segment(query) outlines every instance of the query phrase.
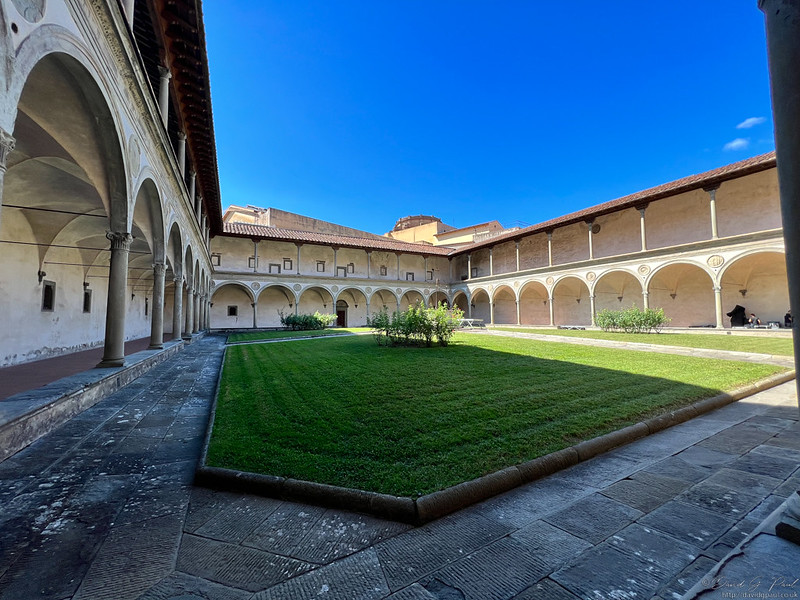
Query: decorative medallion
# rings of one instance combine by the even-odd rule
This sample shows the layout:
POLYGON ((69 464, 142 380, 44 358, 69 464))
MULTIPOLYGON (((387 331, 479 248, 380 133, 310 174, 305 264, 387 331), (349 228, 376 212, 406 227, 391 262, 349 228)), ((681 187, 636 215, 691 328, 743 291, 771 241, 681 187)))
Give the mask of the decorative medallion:
POLYGON ((372 292, 372 288, 371 287, 367 287, 366 290, 367 293, 371 293, 372 292))
POLYGON ((519 281, 515 281, 513 284, 513 285, 515 288, 519 288, 520 284, 520 282, 519 281))
POLYGON ((43 18, 45 11, 45 0, 12 0, 13 4, 19 13, 30 23, 37 23, 43 18))
POLYGON ((134 134, 130 136, 128 143, 128 156, 131 174, 134 179, 138 176, 141 166, 140 159, 141 151, 140 146, 134 134))
POLYGON ((396 293, 401 294, 399 293, 403 293, 402 292, 401 288, 397 288, 396 291, 396 293))
POLYGON ((596 277, 596 275, 594 272, 590 272, 586 274, 586 279, 589 281, 594 281, 596 277))
POLYGON ((425 288, 423 291, 424 295, 429 295, 430 292, 429 289, 425 288))
POLYGON ((638 271, 640 275, 644 276, 650 273, 651 269, 648 265, 641 265, 638 267, 638 271))
POLYGON ((296 291, 300 291, 302 288, 303 287, 299 284, 294 284, 293 289, 296 291))
POLYGON ((210 285, 212 288, 216 287, 217 284, 216 281, 212 280, 210 281, 210 285))
POLYGON ((338 287, 337 285, 333 285, 331 289, 333 292, 337 292, 339 288, 338 287))
POLYGON ((546 280, 546 283, 548 286, 552 286, 554 282, 554 278, 552 276, 548 276, 546 280))
POLYGON ((722 266, 725 260, 722 256, 718 255, 713 255, 708 258, 707 263, 710 267, 715 268, 722 266))
POLYGON ((260 283, 256 282, 253 282, 251 285, 251 286, 254 290, 258 290, 260 287, 260 283))
POLYGON ((599 224, 593 223, 591 227, 591 231, 593 235, 595 235, 599 233, 601 229, 601 227, 599 224))

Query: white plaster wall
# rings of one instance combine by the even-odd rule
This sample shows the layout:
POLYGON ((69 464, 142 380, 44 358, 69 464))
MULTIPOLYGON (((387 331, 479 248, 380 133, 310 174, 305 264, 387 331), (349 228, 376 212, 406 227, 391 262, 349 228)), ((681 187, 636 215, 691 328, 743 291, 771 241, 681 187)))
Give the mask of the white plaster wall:
POLYGON ((633 208, 623 210, 601 216, 595 220, 595 224, 600 226, 600 232, 593 235, 593 253, 595 258, 599 258, 641 251, 641 240, 640 217, 639 211, 633 208))
MULTIPOLYGON (((553 263, 554 265, 586 260, 589 258, 588 247, 588 226, 582 222, 558 228, 554 230, 552 243, 553 249, 553 263)), ((545 259, 547 257, 545 245, 545 259)))
POLYGON ((299 303, 299 314, 312 314, 315 312, 319 312, 323 314, 335 314, 335 310, 333 304, 332 295, 321 287, 313 287, 303 291, 299 303))
POLYGON ((269 273, 271 263, 279 265, 281 274, 292 274, 296 273, 297 263, 297 247, 292 243, 280 242, 269 240, 261 240, 258 245, 258 252, 259 256, 258 267, 258 272, 263 273, 269 273), (291 259, 292 269, 284 269, 284 259, 291 259))
POLYGON ((424 284, 425 280, 424 259, 421 255, 406 254, 400 255, 401 277, 401 281, 407 281, 407 273, 412 273, 414 278, 414 282, 424 284))
POLYGON ((259 327, 281 327, 280 312, 287 316, 295 313, 294 304, 294 297, 292 292, 280 286, 270 286, 262 291, 258 298, 257 315, 257 322, 259 327), (291 302, 292 307, 288 306, 291 302))
MULTIPOLYGON (((148 290, 140 289, 134 289, 133 282, 129 282, 128 291, 125 298, 126 304, 125 340, 133 340, 145 337, 150 337, 151 331, 152 303, 152 288, 148 290), (145 298, 148 298, 148 314, 145 316, 145 298)), ((142 287, 140 283, 136 288, 142 287)))
POLYGON ((334 275, 333 266, 334 254, 333 249, 327 246, 309 245, 304 245, 301 249, 301 274, 303 275, 332 277, 334 275), (324 272, 317 271, 317 261, 324 261, 324 272))
POLYGON ((352 288, 341 290, 336 300, 343 300, 348 304, 347 315, 347 327, 365 326, 367 317, 366 302, 366 297, 360 290, 352 288))
POLYGON ((473 309, 472 307, 471 317, 475 319, 482 319, 485 324, 489 324, 491 320, 491 311, 489 303, 489 298, 485 291, 480 290, 473 293, 472 299, 473 309))
POLYGON ((365 251, 351 248, 339 248, 337 255, 337 264, 341 267, 346 267, 349 263, 353 263, 354 273, 347 273, 346 277, 352 277, 367 278, 367 256, 365 251))
POLYGON ((776 168, 770 170, 724 182, 716 192, 716 205, 718 224, 718 232, 721 237, 730 236, 765 230, 781 228, 780 200, 776 168))
POLYGON ((459 281, 454 270, 452 279, 450 273, 450 261, 445 257, 434 256, 432 257, 428 257, 428 271, 433 270, 433 274, 434 278, 433 282, 435 285, 435 280, 438 278, 440 285, 448 284, 455 281, 459 281))
POLYGON ((388 289, 378 289, 373 291, 370 300, 370 309, 371 313, 375 313, 381 311, 385 304, 386 310, 390 313, 396 311, 398 307, 396 298, 393 292, 388 289))
MULTIPOLYGON (((782 326, 784 316, 789 308, 786 268, 784 255, 779 253, 760 253, 739 259, 726 270, 722 278, 722 291, 723 313, 730 312, 736 304, 746 307, 748 315, 752 312, 765 323, 769 321, 778 321, 782 326), (743 289, 747 290, 744 296, 739 292, 743 289)), ((725 327, 730 327, 730 317, 724 316, 725 327)))
POLYGON ((212 301, 214 305, 211 309, 211 324, 212 328, 251 328, 253 324, 253 310, 251 306, 252 301, 246 292, 238 286, 232 285, 225 285, 216 290, 212 296, 212 301), (234 305, 238 307, 238 316, 234 317, 227 316, 228 306, 234 305))
POLYGON ((631 274, 622 272, 612 272, 599 277, 594 290, 595 298, 595 310, 598 312, 604 309, 611 310, 627 309, 633 306, 643 309, 643 303, 642 286, 639 280, 631 274))
POLYGON ((397 256, 393 253, 382 252, 374 251, 371 256, 371 279, 389 281, 397 281, 397 256), (380 266, 386 266, 386 276, 380 275, 380 266))
POLYGON ((521 324, 532 325, 549 325, 550 321, 549 313, 548 296, 546 288, 541 284, 532 283, 525 286, 522 290, 520 298, 520 320, 521 324))
POLYGON ((650 203, 645 212, 647 247, 651 249, 672 246, 704 240, 711 239, 710 199, 709 194, 700 189, 650 203))
POLYGON ((547 237, 546 233, 542 233, 526 237, 520 240, 520 269, 524 270, 548 266, 548 254, 547 237))
POLYGON ((221 255, 218 269, 222 271, 241 272, 252 272, 252 268, 248 268, 248 260, 253 254, 254 247, 252 241, 248 239, 236 238, 230 238, 218 236, 211 240, 211 249, 212 253, 218 253, 221 255))

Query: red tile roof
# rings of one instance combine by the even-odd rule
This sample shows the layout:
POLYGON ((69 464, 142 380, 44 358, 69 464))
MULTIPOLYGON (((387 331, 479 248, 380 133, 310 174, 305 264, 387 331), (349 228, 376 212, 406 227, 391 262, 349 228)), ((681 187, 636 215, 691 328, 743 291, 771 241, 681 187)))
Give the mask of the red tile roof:
POLYGON ((445 256, 453 251, 451 247, 405 242, 388 239, 376 239, 284 229, 259 225, 234 222, 224 223, 223 235, 230 236, 315 244, 363 249, 368 250, 406 253, 411 254, 445 256))

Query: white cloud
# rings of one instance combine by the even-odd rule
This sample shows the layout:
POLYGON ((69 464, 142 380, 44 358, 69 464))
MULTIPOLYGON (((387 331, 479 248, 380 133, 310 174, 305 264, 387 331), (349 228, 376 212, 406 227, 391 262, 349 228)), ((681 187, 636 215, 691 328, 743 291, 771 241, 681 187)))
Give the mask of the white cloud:
POLYGON ((736 138, 723 146, 723 150, 727 151, 731 151, 742 150, 747 148, 749 144, 749 139, 740 138, 736 138))
POLYGON ((766 121, 766 117, 751 117, 746 119, 735 127, 738 129, 748 129, 761 124, 766 121))

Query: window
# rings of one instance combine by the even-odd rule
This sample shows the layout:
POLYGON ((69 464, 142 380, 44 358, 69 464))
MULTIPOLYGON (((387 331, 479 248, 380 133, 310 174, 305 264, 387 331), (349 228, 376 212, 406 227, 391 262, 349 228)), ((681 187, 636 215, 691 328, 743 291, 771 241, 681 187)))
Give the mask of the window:
POLYGON ((283 258, 283 270, 292 270, 293 268, 293 263, 292 259, 287 258, 283 258))
POLYGON ((477 277, 478 275, 478 269, 477 267, 473 267, 471 270, 471 277, 477 277))
POLYGON ((414 273, 412 272, 407 272, 406 275, 406 280, 409 281, 414 281, 414 273))
POLYGON ((212 253, 211 256, 211 262, 212 266, 220 266, 221 260, 221 254, 217 253, 212 253))
POLYGON ((276 263, 270 263, 269 266, 269 273, 281 274, 281 265, 276 263))
POLYGON ((230 317, 238 317, 238 306, 234 305, 229 305, 227 308, 227 315, 230 317))
POLYGON ((51 281, 43 281, 42 300, 42 311, 53 311, 55 304, 56 283, 51 281))
POLYGON ((351 274, 355 273, 354 272, 354 263, 349 263, 347 266, 347 272, 351 274))
POLYGON ((149 308, 149 298, 145 297, 144 314, 146 316, 148 316, 149 308))
POLYGON ((83 313, 90 313, 91 311, 92 289, 84 289, 83 296, 83 313))
POLYGON ((256 260, 255 256, 252 256, 248 258, 248 267, 251 268, 255 268, 256 266, 256 260))
POLYGON ((325 261, 317 261, 316 264, 316 271, 319 272, 324 272, 325 270, 325 261))
POLYGON ((380 266, 380 275, 382 276, 386 276, 387 274, 387 268, 385 265, 381 265, 383 266, 380 266))
POLYGON ((431 270, 426 272, 426 279, 430 281, 434 280, 433 279, 433 270, 431 270))
POLYGON ((346 277, 347 275, 347 267, 343 266, 337 266, 337 271, 336 276, 339 277, 346 277))

